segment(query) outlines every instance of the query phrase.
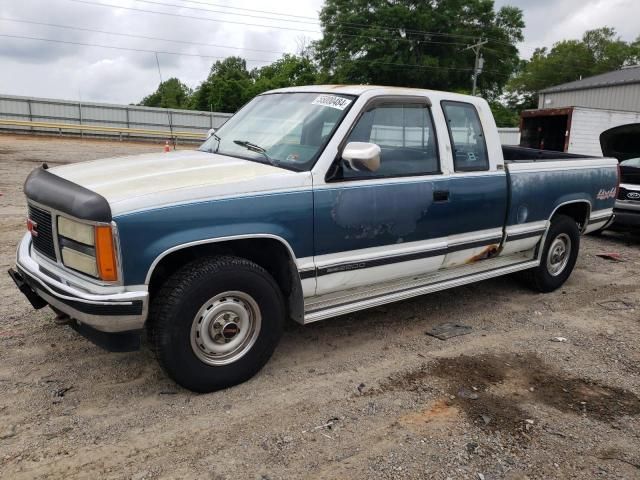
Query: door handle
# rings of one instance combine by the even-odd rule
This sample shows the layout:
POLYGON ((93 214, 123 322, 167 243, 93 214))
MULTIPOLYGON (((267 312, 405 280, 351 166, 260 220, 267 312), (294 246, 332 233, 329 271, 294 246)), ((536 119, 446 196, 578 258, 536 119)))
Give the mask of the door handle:
POLYGON ((449 200, 449 191, 442 190, 438 190, 433 192, 433 198, 434 202, 445 202, 449 200))

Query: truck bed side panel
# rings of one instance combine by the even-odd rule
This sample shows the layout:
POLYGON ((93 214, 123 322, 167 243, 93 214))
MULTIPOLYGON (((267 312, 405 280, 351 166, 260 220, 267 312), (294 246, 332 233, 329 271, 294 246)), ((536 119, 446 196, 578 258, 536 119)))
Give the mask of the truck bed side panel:
POLYGON ((563 204, 574 202, 585 202, 589 204, 591 217, 596 213, 611 210, 613 206, 617 181, 617 161, 610 159, 587 159, 583 160, 568 160, 522 163, 511 163, 507 165, 510 174, 511 188, 510 208, 507 219, 507 230, 512 226, 549 220, 556 209, 563 204))

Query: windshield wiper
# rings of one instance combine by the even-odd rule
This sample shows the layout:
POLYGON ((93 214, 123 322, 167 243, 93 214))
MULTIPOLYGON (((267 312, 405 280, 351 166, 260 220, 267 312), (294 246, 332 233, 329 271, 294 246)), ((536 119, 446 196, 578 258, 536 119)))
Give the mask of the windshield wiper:
POLYGON ((248 141, 244 140, 232 140, 236 144, 245 147, 246 149, 263 155, 270 165, 277 166, 276 160, 271 158, 266 152, 266 149, 258 145, 248 141))

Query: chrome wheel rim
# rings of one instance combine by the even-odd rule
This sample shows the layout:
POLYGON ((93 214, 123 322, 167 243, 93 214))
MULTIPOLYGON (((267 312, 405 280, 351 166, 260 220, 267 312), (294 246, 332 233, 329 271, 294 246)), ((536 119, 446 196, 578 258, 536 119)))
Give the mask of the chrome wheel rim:
POLYGON ((547 269, 550 275, 557 276, 561 274, 565 269, 569 261, 572 246, 570 237, 566 234, 562 233, 555 238, 550 245, 547 257, 547 269))
POLYGON ((242 358, 253 346, 260 332, 261 324, 261 314, 257 303, 251 296, 243 292, 235 291, 230 291, 219 294, 205 302, 193 319, 190 337, 192 350, 197 357, 206 364, 216 366, 229 364, 242 358))

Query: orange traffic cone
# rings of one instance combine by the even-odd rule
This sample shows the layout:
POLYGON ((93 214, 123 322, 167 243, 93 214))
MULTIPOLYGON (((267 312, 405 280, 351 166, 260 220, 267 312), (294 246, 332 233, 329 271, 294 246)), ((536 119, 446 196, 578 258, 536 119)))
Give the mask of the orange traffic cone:
POLYGON ((165 142, 164 149, 163 149, 165 153, 169 153, 170 151, 170 146, 168 140, 165 142))

